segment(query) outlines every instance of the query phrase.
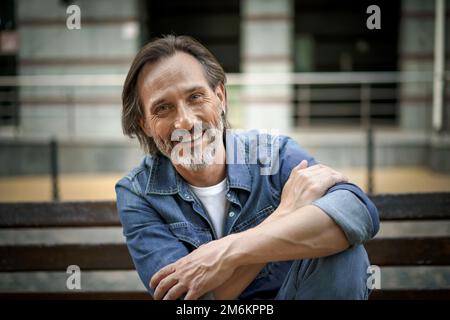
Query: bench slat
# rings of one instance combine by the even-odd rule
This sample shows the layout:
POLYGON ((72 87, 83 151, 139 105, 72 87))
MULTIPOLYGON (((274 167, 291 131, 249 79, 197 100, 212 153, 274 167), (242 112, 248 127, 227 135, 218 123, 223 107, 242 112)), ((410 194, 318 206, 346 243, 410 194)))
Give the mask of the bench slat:
MULTIPOLYGON (((83 270, 132 270, 134 267, 125 244, 68 244, 64 245, 59 244, 55 245, 14 245, 0 246, 0 271, 6 272, 27 271, 65 271, 68 266, 73 264, 77 265, 83 270)), ((372 264, 383 266, 395 266, 450 265, 450 237, 438 238, 395 238, 375 239, 365 244, 372 264)))
POLYGON ((400 194, 388 194, 372 196, 371 198, 379 211, 381 220, 387 221, 392 220, 446 220, 450 219, 450 192, 444 193, 422 193, 400 194))
POLYGON ((132 291, 128 292, 124 291, 116 292, 89 292, 77 291, 62 292, 24 292, 0 293, 0 300, 81 300, 148 300, 152 300, 151 295, 146 292, 142 291, 132 291))
POLYGON ((0 246, 0 271, 6 271, 10 272, 21 271, 65 271, 69 265, 78 265, 83 270, 132 270, 134 267, 125 244, 59 244, 55 245, 14 245, 0 246))
POLYGON ((450 237, 419 237, 415 238, 382 238, 372 240, 365 244, 371 263, 376 265, 385 266, 407 266, 412 265, 422 266, 432 265, 439 266, 450 265, 450 237))
MULTIPOLYGON (((152 300, 151 296, 147 293, 142 291, 120 292, 92 292, 73 291, 69 292, 24 292, 0 293, 0 300, 56 300, 76 300, 80 299, 87 300, 152 300)), ((369 297, 370 300, 443 300, 450 300, 450 289, 415 290, 408 289, 404 290, 374 290, 369 297)))
POLYGON ((45 227, 91 227, 114 226, 120 226, 120 223, 116 208, 115 202, 111 201, 96 202, 65 202, 55 203, 51 202, 31 203, 0 203, 0 228, 22 228, 45 227))
MULTIPOLYGON (((50 202, 32 203, 0 203, 0 228, 21 228, 44 227, 90 227, 113 226, 120 226, 120 221, 117 212, 115 202, 111 201, 105 201, 101 202, 66 202, 54 203, 50 202)), ((435 220, 450 219, 450 193, 421 193, 419 194, 389 194, 372 196, 371 198, 379 210, 381 219, 386 221, 391 220, 435 220)))
POLYGON ((373 290, 369 298, 371 300, 450 300, 450 289, 429 289, 425 290, 405 289, 398 289, 394 290, 373 290))

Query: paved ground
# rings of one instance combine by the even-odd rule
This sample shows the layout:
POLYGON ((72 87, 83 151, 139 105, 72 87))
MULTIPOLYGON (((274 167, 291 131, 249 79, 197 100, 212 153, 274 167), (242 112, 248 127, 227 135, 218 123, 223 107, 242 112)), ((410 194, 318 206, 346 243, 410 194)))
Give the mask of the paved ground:
MULTIPOLYGON (((376 169, 374 177, 374 193, 428 192, 435 191, 446 191, 450 192, 450 174, 440 174, 425 168, 417 167, 399 167, 395 168, 390 168, 376 169)), ((121 174, 101 175, 62 175, 60 178, 60 194, 62 200, 111 200, 115 198, 114 187, 115 183, 120 179, 121 174)), ((0 201, 46 201, 51 200, 51 183, 49 177, 45 176, 36 176, 34 177, 6 177, 0 178, 0 201)), ((366 190, 366 173, 364 168, 341 168, 339 170, 346 174, 352 181, 366 190)))

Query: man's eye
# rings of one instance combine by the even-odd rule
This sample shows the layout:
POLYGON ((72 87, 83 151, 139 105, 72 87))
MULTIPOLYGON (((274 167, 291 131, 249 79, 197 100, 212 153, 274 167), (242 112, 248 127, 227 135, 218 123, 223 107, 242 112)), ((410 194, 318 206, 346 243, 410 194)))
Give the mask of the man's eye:
POLYGON ((170 108, 170 106, 165 104, 166 105, 162 105, 158 106, 157 111, 158 112, 164 112, 169 110, 170 108))
POLYGON ((199 93, 195 93, 191 95, 190 98, 190 99, 194 101, 198 100, 203 96, 199 93))

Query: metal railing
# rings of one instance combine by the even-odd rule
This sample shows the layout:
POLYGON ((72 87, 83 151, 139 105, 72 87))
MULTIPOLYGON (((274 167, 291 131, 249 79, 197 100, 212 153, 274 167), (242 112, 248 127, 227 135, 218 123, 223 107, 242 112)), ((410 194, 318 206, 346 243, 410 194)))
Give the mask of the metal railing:
MULTIPOLYGON (((235 105, 242 106, 242 101, 251 102, 253 97, 242 97, 245 93, 245 87, 270 87, 279 86, 288 88, 289 94, 284 93, 284 101, 291 104, 295 126, 307 127, 315 124, 314 119, 334 118, 338 120, 333 123, 341 123, 349 126, 356 123, 350 119, 359 119, 358 124, 366 128, 371 118, 382 117, 397 119, 397 102, 400 97, 398 86, 412 84, 429 86, 430 95, 421 97, 423 99, 431 99, 431 87, 433 76, 432 72, 322 72, 320 73, 278 73, 228 74, 229 104, 232 108, 235 105)), ((120 94, 125 76, 118 74, 104 75, 50 75, 28 76, 8 76, 0 77, 0 119, 9 119, 5 124, 20 126, 17 106, 26 102, 33 103, 71 106, 105 101, 105 105, 109 104, 120 105, 120 94), (95 88, 100 93, 93 97, 80 98, 80 90, 88 90, 95 88), (52 88, 58 91, 44 97, 35 93, 46 88, 52 88), (118 92, 113 96, 104 94, 105 88, 113 88, 118 92), (20 92, 25 88, 35 90, 34 94, 20 92)), ((68 119, 68 129, 76 127, 75 119, 68 119)))
MULTIPOLYGON (((229 108, 238 108, 242 103, 242 96, 246 86, 259 86, 263 87, 280 86, 287 88, 291 94, 287 102, 292 105, 292 115, 296 120, 298 126, 306 127, 314 125, 314 114, 321 106, 324 110, 333 111, 329 115, 322 113, 322 117, 332 116, 348 125, 350 123, 344 121, 346 117, 359 119, 358 126, 366 130, 367 152, 367 172, 369 193, 373 190, 374 147, 373 134, 373 114, 374 106, 381 108, 377 100, 389 100, 391 105, 387 109, 393 117, 392 110, 400 97, 398 86, 412 84, 423 86, 431 85, 433 77, 432 72, 341 72, 337 73, 281 73, 227 74, 227 86, 229 90, 229 108), (346 108, 340 113, 335 111, 343 104, 346 108)), ((115 108, 120 105, 120 93, 126 75, 115 74, 103 75, 52 75, 0 77, 0 119, 19 116, 18 110, 21 103, 26 100, 30 104, 37 100, 39 104, 50 104, 64 106, 68 109, 66 130, 68 136, 76 136, 77 119, 74 115, 74 105, 104 102, 104 105, 110 105, 115 108), (98 89, 100 94, 80 97, 80 89, 98 89), (113 88, 116 93, 112 96, 104 96, 104 88, 113 88), (50 95, 40 95, 38 90, 52 88, 50 95), (32 88, 35 92, 25 94, 21 91, 32 88)), ((57 182, 58 180, 57 141, 53 138, 50 143, 51 163, 50 171, 53 178, 53 196, 55 200, 59 198, 57 182)), ((20 139, 20 118, 7 124, 12 125, 17 129, 15 136, 20 139)), ((450 74, 446 73, 446 81, 450 81, 450 74)))

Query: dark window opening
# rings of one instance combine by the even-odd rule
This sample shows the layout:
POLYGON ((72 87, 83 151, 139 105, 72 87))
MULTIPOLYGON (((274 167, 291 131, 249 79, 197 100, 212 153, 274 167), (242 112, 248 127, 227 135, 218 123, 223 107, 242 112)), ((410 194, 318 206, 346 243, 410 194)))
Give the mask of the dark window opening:
POLYGON ((144 18, 143 43, 147 42, 154 38, 167 34, 186 35, 192 36, 206 46, 216 57, 224 68, 225 72, 239 72, 240 58, 240 4, 239 0, 216 1, 200 0, 188 1, 183 0, 165 1, 155 1, 142 2, 142 7, 144 18))
MULTIPOLYGON (((386 0, 361 0, 357 1, 295 0, 295 21, 294 60, 296 72, 329 72, 396 71, 398 67, 398 39, 400 16, 400 1, 386 0), (367 18, 371 15, 365 12, 370 5, 379 5, 381 13, 381 30, 371 30, 366 27, 367 18)), ((371 84, 369 90, 369 106, 366 110, 362 110, 361 96, 361 86, 357 84, 350 85, 311 85, 307 89, 296 86, 296 100, 294 113, 295 123, 300 126, 303 122, 306 109, 309 116, 308 124, 347 124, 360 123, 362 114, 368 110, 372 123, 379 124, 393 125, 397 123, 397 84, 371 84), (313 98, 306 107, 302 99, 306 91, 313 98), (328 95, 327 97, 317 98, 317 94, 328 95), (336 99, 331 98, 336 94, 336 99)))
MULTIPOLYGON (((17 44, 17 39, 15 18, 14 1, 12 0, 0 1, 0 76, 17 76, 16 48, 17 44)), ((18 110, 19 106, 18 101, 18 88, 11 86, 0 86, 0 126, 9 125, 18 125, 18 110)))

